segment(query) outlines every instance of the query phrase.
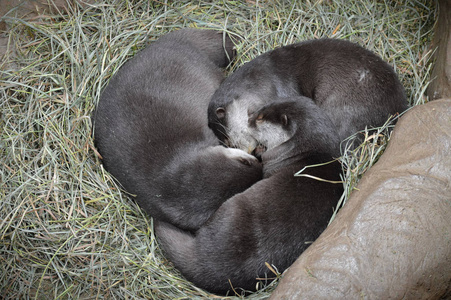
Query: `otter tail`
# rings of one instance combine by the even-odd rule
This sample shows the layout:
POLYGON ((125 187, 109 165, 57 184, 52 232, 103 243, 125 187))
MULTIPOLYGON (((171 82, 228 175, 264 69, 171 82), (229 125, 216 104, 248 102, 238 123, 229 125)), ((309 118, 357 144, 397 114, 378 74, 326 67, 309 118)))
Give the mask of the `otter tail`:
POLYGON ((183 273, 191 273, 191 269, 195 262, 196 257, 194 252, 195 244, 195 237, 192 233, 180 229, 168 223, 154 220, 154 227, 158 240, 164 251, 167 258, 174 263, 175 266, 183 273))

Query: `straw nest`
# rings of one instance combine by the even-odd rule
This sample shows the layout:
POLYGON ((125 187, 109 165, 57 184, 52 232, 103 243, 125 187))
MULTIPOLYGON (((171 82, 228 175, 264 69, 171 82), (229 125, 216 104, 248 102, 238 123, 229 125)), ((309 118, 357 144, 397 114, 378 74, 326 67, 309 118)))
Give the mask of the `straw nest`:
MULTIPOLYGON (((14 18, 14 10, 3 18, 7 22, 10 53, 1 61, 0 104, 0 289, 4 298, 67 299, 133 299, 137 298, 164 299, 211 298, 216 297, 197 288, 185 280, 162 255, 152 231, 152 219, 140 209, 103 168, 93 144, 91 114, 105 85, 122 64, 146 45, 169 31, 184 27, 211 28, 226 31, 242 38, 237 46, 239 56, 231 70, 269 49, 302 40, 324 37, 344 38, 356 42, 379 54, 394 67, 405 87, 411 106, 426 102, 425 92, 429 79, 431 49, 429 43, 437 9, 433 1, 419 0, 375 1, 371 0, 243 1, 124 1, 109 0, 84 4, 68 1, 68 7, 33 19, 14 18)), ((358 150, 343 154, 344 177, 346 189, 344 201, 360 177, 380 156, 389 137, 385 125, 376 136, 368 137, 358 150)), ((253 300, 267 297, 276 283, 248 297, 253 300)))

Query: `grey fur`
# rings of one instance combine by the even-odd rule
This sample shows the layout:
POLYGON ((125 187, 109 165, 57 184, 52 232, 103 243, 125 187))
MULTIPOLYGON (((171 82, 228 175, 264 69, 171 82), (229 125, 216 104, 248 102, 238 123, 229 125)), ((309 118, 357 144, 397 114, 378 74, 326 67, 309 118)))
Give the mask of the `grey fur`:
POLYGON ((328 116, 336 127, 340 141, 355 133, 368 127, 377 127, 383 125, 389 117, 407 109, 407 103, 403 88, 392 67, 375 54, 349 41, 334 39, 320 39, 293 44, 270 51, 245 64, 227 78, 213 96, 209 106, 209 125, 223 142, 246 151, 254 142, 247 131, 243 130, 242 124, 247 121, 246 116, 262 106, 284 97, 303 95, 312 99, 328 116), (245 111, 238 116, 235 107, 239 107, 245 111), (218 109, 222 110, 222 114, 217 114, 218 109))
MULTIPOLYGON (((246 126, 249 133, 261 141, 270 140, 265 134, 284 131, 280 145, 265 144, 268 149, 262 156, 264 178, 248 189, 226 201, 208 221, 194 234, 184 231, 164 222, 156 222, 155 227, 157 236, 166 254, 185 277, 200 287, 216 293, 224 294, 231 291, 231 284, 234 289, 254 290, 259 278, 274 278, 274 274, 264 265, 269 263, 282 272, 291 265, 294 261, 325 228, 343 191, 342 184, 335 184, 304 177, 293 177, 295 173, 307 165, 331 161, 339 152, 338 136, 332 123, 310 99, 298 96, 279 99, 250 115, 246 126)), ((308 174, 329 180, 340 180, 341 167, 338 161, 322 166, 309 169, 308 174)))
POLYGON ((139 53, 122 67, 110 81, 102 94, 95 115, 95 140, 106 169, 119 181, 128 192, 135 194, 137 203, 153 217, 187 230, 195 230, 209 218, 222 202, 261 179, 261 166, 255 158, 237 149, 228 149, 220 146, 219 142, 207 125, 207 109, 209 100, 223 79, 223 74, 220 67, 225 67, 233 55, 233 45, 230 38, 218 32, 206 30, 184 29, 165 35, 139 53))

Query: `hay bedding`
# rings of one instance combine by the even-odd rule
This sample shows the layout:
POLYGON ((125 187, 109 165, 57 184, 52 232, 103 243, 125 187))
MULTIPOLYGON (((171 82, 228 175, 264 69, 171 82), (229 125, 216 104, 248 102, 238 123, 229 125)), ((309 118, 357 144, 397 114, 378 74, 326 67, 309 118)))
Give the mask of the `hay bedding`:
MULTIPOLYGON (((237 46, 239 57, 233 68, 274 47, 302 40, 321 37, 345 38, 359 43, 377 53, 394 66, 404 85, 411 105, 418 105, 428 100, 423 96, 429 80, 430 32, 437 12, 433 1, 400 0, 396 1, 326 1, 225 1, 221 2, 187 1, 100 1, 83 7, 70 0, 67 9, 54 10, 38 18, 15 18, 12 11, 4 19, 10 29, 7 33, 10 51, 1 61, 0 104, 0 289, 5 299, 33 298, 38 299, 133 299, 137 298, 162 299, 212 297, 184 280, 161 254, 152 231, 152 219, 145 215, 102 167, 91 136, 91 114, 98 100, 100 92, 110 77, 121 65, 149 42, 174 29, 185 27, 224 29, 242 38, 237 46)), ((368 138, 358 151, 344 155, 344 173, 348 194, 364 170, 372 165, 383 150, 386 140, 385 127, 377 139, 368 138)), ((275 284, 247 298, 258 299, 267 297, 275 284)))

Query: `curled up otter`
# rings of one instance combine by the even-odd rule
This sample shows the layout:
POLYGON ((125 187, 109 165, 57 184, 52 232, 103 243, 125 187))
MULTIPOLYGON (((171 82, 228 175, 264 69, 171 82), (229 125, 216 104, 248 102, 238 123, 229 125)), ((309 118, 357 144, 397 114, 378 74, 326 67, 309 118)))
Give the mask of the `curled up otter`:
POLYGON ((309 98, 299 96, 285 98, 263 107, 249 116, 247 130, 256 142, 249 141, 248 145, 262 144, 267 150, 261 154, 264 178, 245 191, 232 197, 223 203, 211 218, 194 234, 164 222, 155 223, 156 234, 166 254, 185 277, 200 287, 212 292, 223 294, 233 290, 255 290, 258 281, 271 281, 275 276, 265 264, 271 265, 281 273, 289 267, 294 261, 320 234, 326 227, 336 204, 343 191, 340 181, 341 165, 333 160, 339 153, 339 140, 333 124, 309 98), (299 177, 293 175, 308 165, 322 164, 326 162, 330 163, 308 169, 307 174, 313 177, 299 177))
POLYGON ((246 63, 230 75, 214 93, 208 109, 209 125, 225 144, 247 151, 246 144, 250 137, 246 125, 248 114, 255 112, 262 106, 282 98, 301 95, 311 98, 329 118, 335 126, 340 142, 355 133, 366 128, 382 126, 390 116, 401 113, 407 109, 407 102, 403 87, 392 67, 371 51, 349 41, 337 39, 320 39, 306 41, 281 47, 265 53, 246 63))
POLYGON ((208 30, 182 29, 165 35, 140 52, 124 65, 113 77, 101 95, 94 117, 94 132, 96 145, 103 158, 104 166, 136 200, 139 205, 153 217, 187 230, 197 230, 225 200, 250 186, 262 177, 261 165, 256 158, 238 149, 230 149, 220 146, 219 142, 207 125, 207 109, 210 98, 223 79, 222 67, 226 67, 233 55, 233 44, 229 37, 220 32, 208 30))

